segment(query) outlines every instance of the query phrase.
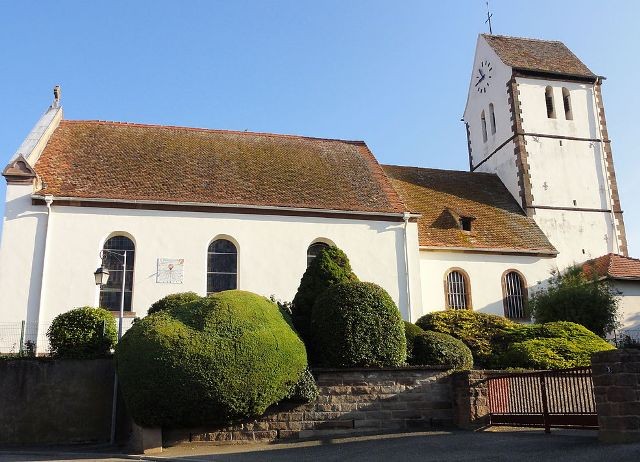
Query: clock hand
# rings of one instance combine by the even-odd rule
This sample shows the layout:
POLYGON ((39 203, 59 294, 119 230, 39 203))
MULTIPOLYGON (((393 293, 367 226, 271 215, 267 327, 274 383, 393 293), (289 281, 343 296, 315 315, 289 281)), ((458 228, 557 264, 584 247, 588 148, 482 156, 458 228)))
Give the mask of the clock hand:
POLYGON ((478 81, 475 85, 476 87, 484 80, 485 76, 483 75, 478 81))

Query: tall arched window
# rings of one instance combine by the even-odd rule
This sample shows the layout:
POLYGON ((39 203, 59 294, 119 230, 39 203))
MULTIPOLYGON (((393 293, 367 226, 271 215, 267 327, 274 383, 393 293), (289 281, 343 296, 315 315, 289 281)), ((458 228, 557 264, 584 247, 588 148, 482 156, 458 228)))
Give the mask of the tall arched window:
POLYGON ((573 120, 573 118, 571 106, 570 93, 568 89, 563 87, 562 89, 563 103, 565 115, 565 119, 568 120, 573 120))
POLYGON ((226 239, 219 239, 212 241, 208 248, 207 269, 207 295, 227 290, 232 290, 237 288, 237 249, 233 242, 226 239))
POLYGON ((330 245, 326 243, 322 242, 317 242, 310 245, 307 250, 307 268, 311 263, 319 254, 323 250, 330 247, 330 245))
POLYGON ((496 132, 496 123, 495 116, 494 107, 493 103, 490 103, 489 108, 490 122, 491 134, 495 134, 496 132))
POLYGON ((483 110, 481 114, 481 120, 482 130, 483 142, 486 142, 488 138, 487 131, 487 126, 486 122, 485 111, 483 110))
POLYGON ((556 118, 555 111, 553 94, 553 90, 551 86, 547 86, 545 90, 545 100, 547 112, 547 117, 550 118, 556 118))
POLYGON ((103 265, 109 272, 109 277, 106 285, 101 285, 100 290, 99 305, 107 309, 114 311, 119 311, 121 304, 122 285, 123 277, 125 282, 124 297, 124 311, 131 311, 132 307, 132 298, 133 276, 135 260, 135 246, 132 240, 126 236, 118 235, 110 238, 106 241, 103 247, 103 265), (126 268, 123 267, 123 256, 126 252, 126 268))
POLYGON ((527 316, 526 310, 527 294, 526 284, 522 275, 518 271, 510 270, 503 275, 503 301, 505 317, 512 319, 525 319, 527 316))
POLYGON ((445 282, 445 296, 447 308, 452 309, 466 309, 471 308, 470 297, 469 282, 468 277, 464 271, 460 269, 452 269, 447 274, 445 282))

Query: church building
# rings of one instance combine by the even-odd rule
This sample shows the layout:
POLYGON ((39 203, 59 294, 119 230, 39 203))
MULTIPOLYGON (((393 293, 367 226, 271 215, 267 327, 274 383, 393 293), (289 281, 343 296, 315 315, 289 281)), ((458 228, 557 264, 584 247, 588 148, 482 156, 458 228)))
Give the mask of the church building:
POLYGON ((471 309, 526 321, 525 307, 529 292, 544 284, 552 271, 610 254, 627 257, 627 243, 601 92, 602 77, 591 72, 563 43, 490 35, 479 35, 464 114, 468 140, 469 172, 379 164, 365 142, 286 135, 129 123, 64 119, 57 88, 53 103, 37 123, 4 170, 7 187, 0 257, 0 322, 24 322, 37 328, 30 336, 40 342, 49 323, 57 315, 78 306, 101 306, 118 313, 123 295, 127 319, 144 316, 152 303, 170 293, 193 291, 202 295, 235 288, 291 301, 307 265, 326 244, 344 249, 358 278, 381 285, 397 303, 404 318, 414 322, 426 312, 445 309, 471 309), (104 264, 110 273, 107 285, 96 286, 93 273, 104 264))

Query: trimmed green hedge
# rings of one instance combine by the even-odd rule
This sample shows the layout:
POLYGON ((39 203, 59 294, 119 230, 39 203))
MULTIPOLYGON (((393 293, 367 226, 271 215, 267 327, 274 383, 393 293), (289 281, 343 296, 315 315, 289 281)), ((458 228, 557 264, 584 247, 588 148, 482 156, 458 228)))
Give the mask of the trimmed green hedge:
POLYGON ((344 252, 337 247, 333 246, 321 251, 305 271, 291 306, 292 319, 296 328, 308 347, 313 345, 313 335, 311 331, 311 315, 316 299, 330 286, 339 283, 357 281, 357 277, 352 271, 348 258, 344 252))
POLYGON ((152 304, 147 313, 149 315, 159 311, 171 309, 182 305, 188 303, 199 300, 203 298, 194 292, 183 292, 168 295, 152 304))
POLYGON ((51 354, 56 357, 74 359, 89 359, 105 357, 111 354, 117 340, 117 329, 114 317, 107 309, 90 307, 78 307, 55 317, 47 332, 50 344, 51 354))
POLYGON ((407 321, 403 321, 404 325, 404 329, 406 342, 407 358, 406 360, 408 364, 413 364, 412 359, 412 354, 413 344, 415 337, 426 331, 418 326, 407 321))
POLYGON ((154 313, 135 323, 124 336, 116 350, 117 368, 126 405, 136 423, 145 426, 183 427, 227 423, 244 418, 263 414, 267 407, 285 398, 298 381, 307 365, 307 360, 304 346, 278 307, 267 299, 252 293, 234 290, 224 292, 154 313))
POLYGON ((448 310, 429 313, 421 317, 416 323, 424 330, 429 330, 448 334, 463 341, 473 353, 474 362, 477 367, 486 368, 500 367, 496 363, 496 358, 504 349, 509 341, 505 338, 513 331, 518 329, 519 324, 500 316, 480 313, 469 310, 448 310))
POLYGON ((452 366, 458 370, 467 370, 473 368, 473 357, 471 351, 462 341, 447 334, 430 331, 424 331, 413 338, 411 365, 445 365, 452 366))
POLYGON ((429 313, 418 320, 417 324, 424 329, 450 334, 459 339, 468 346, 472 353, 476 367, 498 369, 511 367, 540 369, 574 367, 588 365, 592 353, 613 348, 610 344, 581 325, 564 321, 541 324, 520 324, 499 316, 486 314, 465 310, 449 310, 440 312, 429 313))
POLYGON ((314 401, 319 396, 319 390, 314 377, 309 369, 310 368, 305 368, 297 383, 295 385, 290 391, 286 398, 289 400, 296 402, 306 402, 306 403, 314 401))
POLYGON ((329 367, 339 367, 398 366, 404 363, 406 356, 406 342, 402 318, 397 307, 387 292, 373 283, 359 282, 351 282, 332 285, 317 299, 312 312, 312 325, 318 364, 329 367))

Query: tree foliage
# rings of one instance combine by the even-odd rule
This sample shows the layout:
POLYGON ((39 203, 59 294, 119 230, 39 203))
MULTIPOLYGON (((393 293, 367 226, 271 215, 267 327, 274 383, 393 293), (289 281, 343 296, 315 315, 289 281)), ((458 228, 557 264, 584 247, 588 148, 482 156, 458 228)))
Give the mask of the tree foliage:
POLYGON ((603 338, 618 326, 618 300, 617 293, 606 280, 599 281, 594 277, 587 276, 578 266, 567 269, 564 273, 553 273, 548 287, 537 292, 532 296, 529 302, 529 308, 532 316, 537 322, 544 323, 558 321, 568 321, 580 324, 603 338))

